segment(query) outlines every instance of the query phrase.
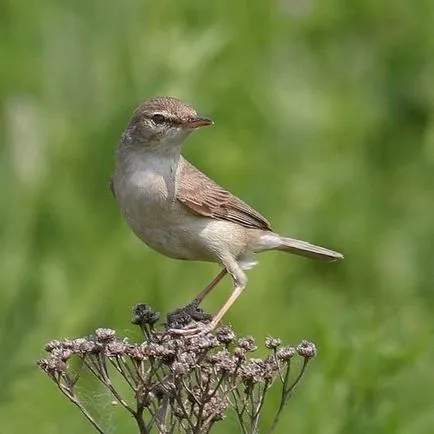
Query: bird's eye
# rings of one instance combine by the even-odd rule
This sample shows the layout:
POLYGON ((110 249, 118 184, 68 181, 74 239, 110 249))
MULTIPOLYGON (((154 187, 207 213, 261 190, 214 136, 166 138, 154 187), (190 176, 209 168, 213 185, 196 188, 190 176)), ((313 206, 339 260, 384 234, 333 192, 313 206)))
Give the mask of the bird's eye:
POLYGON ((160 114, 155 114, 152 116, 152 120, 157 124, 162 124, 166 122, 166 117, 160 114))

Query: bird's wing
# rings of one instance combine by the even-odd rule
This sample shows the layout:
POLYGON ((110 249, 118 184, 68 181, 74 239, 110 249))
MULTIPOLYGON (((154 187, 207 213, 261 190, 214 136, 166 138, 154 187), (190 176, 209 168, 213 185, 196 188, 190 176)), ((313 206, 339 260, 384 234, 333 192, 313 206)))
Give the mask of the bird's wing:
POLYGON ((191 211, 198 215, 209 217, 221 220, 225 220, 239 224, 248 228, 254 228, 266 230, 271 230, 269 221, 248 205, 218 185, 197 169, 186 160, 181 159, 177 182, 177 199, 191 211))

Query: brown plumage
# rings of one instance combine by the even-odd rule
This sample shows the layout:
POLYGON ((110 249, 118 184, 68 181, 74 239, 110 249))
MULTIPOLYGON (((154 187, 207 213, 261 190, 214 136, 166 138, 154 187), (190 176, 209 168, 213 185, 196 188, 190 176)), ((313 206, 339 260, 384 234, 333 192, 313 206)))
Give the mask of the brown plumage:
POLYGON ((184 124, 194 120, 198 117, 197 113, 192 106, 189 105, 178 99, 169 97, 156 97, 148 100, 140 105, 135 111, 132 118, 131 123, 140 123, 144 117, 150 118, 156 114, 163 115, 167 121, 175 125, 180 124, 184 124))
POLYGON ((272 231, 269 221, 254 209, 238 198, 218 185, 186 160, 182 158, 177 185, 177 199, 183 204, 196 214, 217 219, 224 220, 239 224, 245 227, 272 231))

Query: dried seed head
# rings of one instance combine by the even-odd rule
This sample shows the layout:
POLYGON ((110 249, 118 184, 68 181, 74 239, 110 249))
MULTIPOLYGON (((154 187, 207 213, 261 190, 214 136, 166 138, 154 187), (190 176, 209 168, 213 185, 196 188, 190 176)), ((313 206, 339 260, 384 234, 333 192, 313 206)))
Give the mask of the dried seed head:
POLYGON ((104 349, 104 354, 108 357, 115 357, 124 355, 126 351, 128 346, 129 345, 124 342, 120 341, 114 341, 107 344, 104 349))
POLYGON ((154 311, 149 305, 145 304, 137 304, 133 309, 131 323, 137 325, 153 325, 158 321, 160 317, 160 313, 154 311))
POLYGON ((112 341, 116 339, 116 331, 108 328, 98 328, 95 332, 95 337, 98 342, 103 343, 107 343, 112 341))
POLYGON ((224 325, 219 327, 219 328, 216 332, 216 337, 219 342, 223 344, 228 345, 234 341, 236 337, 235 333, 231 327, 227 325, 224 325))
POLYGON ((51 355, 52 358, 56 358, 65 362, 75 353, 70 349, 59 348, 58 350, 57 348, 52 350, 51 355))
POLYGON ((270 349, 274 349, 278 348, 281 344, 281 340, 277 338, 274 338, 270 336, 268 336, 265 341, 265 344, 266 348, 270 349))
POLYGON ((208 323, 212 320, 213 316, 205 312, 199 308, 197 299, 186 306, 182 308, 177 309, 172 312, 168 313, 167 318, 167 327, 173 329, 177 329, 185 327, 193 321, 198 322, 204 323, 208 323))
POLYGON ((271 366, 261 359, 251 359, 240 367, 240 373, 242 378, 245 383, 249 384, 253 384, 267 380, 271 380, 273 377, 273 370, 271 366))
POLYGON ((84 338, 77 338, 72 341, 72 348, 75 354, 82 356, 85 355, 94 353, 100 350, 102 346, 91 340, 84 338))
POLYGON ((232 359, 227 350, 223 350, 213 355, 209 358, 210 363, 214 364, 219 371, 230 374, 235 372, 237 365, 232 359))
POLYGON ((54 349, 58 349, 62 347, 62 342, 58 340, 51 340, 44 346, 45 351, 50 352, 54 349))
POLYGON ((246 337, 240 338, 238 341, 238 346, 249 352, 255 351, 257 348, 254 338, 252 336, 248 336, 246 337))
POLYGON ((129 344, 126 349, 126 354, 134 360, 138 362, 145 360, 148 357, 144 349, 145 347, 144 345, 130 344, 129 344))
POLYGON ((145 354, 149 357, 154 357, 161 360, 163 362, 168 364, 172 363, 175 358, 176 353, 173 349, 169 348, 165 345, 153 343, 149 343, 144 349, 145 354))
POLYGON ((224 360, 217 365, 217 367, 220 371, 225 373, 232 374, 235 372, 237 366, 235 362, 234 361, 230 359, 225 359, 227 360, 224 360))
POLYGON ((36 363, 42 370, 48 374, 52 375, 58 373, 64 373, 67 371, 67 367, 66 363, 62 360, 56 357, 51 357, 51 356, 48 358, 42 359, 36 362, 36 363))
POLYGON ((276 353, 277 358, 282 361, 289 361, 297 352, 295 348, 291 347, 282 347, 278 349, 276 353))
POLYGON ((299 355, 305 358, 310 359, 315 357, 317 353, 316 346, 311 342, 304 340, 297 346, 297 348, 296 349, 299 355))
POLYGON ((180 329, 187 326, 192 320, 191 316, 188 312, 187 313, 183 307, 172 312, 167 315, 167 327, 171 329, 180 329))

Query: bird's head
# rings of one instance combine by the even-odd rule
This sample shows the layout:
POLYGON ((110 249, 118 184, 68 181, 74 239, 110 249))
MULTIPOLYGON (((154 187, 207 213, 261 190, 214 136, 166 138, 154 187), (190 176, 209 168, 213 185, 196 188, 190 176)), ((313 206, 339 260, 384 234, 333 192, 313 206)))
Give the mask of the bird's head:
POLYGON ((176 98, 170 97, 156 97, 148 100, 141 104, 135 111, 131 119, 126 132, 129 141, 133 141, 136 145, 153 148, 161 147, 180 146, 183 141, 191 132, 200 127, 212 125, 213 120, 200 116, 191 106, 176 98))

